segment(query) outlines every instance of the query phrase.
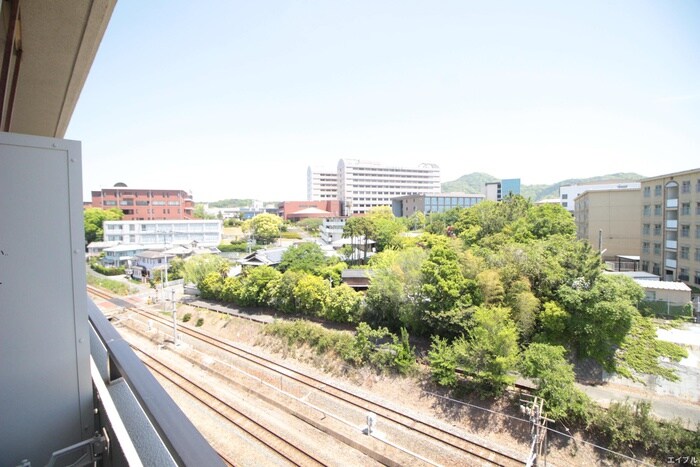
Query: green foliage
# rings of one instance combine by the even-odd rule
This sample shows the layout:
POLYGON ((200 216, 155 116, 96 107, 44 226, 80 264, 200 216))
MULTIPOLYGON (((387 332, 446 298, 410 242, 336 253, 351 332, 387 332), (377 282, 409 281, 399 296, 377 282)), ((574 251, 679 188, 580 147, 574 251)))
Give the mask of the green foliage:
POLYGON ((105 278, 99 278, 91 274, 87 274, 87 283, 92 286, 99 287, 110 291, 116 294, 121 295, 127 295, 135 293, 135 289, 131 287, 126 283, 105 278))
POLYGON ((287 231, 284 230, 284 226, 281 226, 280 238, 289 239, 293 239, 298 240, 302 239, 302 238, 301 234, 297 232, 287 231))
POLYGON ((426 224, 426 218, 425 214, 421 211, 417 211, 408 217, 406 225, 408 229, 412 231, 419 230, 423 229, 426 224))
POLYGON ((97 258, 91 258, 89 262, 90 268, 99 273, 103 275, 108 276, 125 275, 125 267, 108 267, 101 264, 97 258))
POLYGON ((232 252, 245 253, 249 251, 255 251, 264 248, 263 246, 259 245, 251 245, 248 241, 244 240, 240 240, 238 241, 231 241, 230 244, 221 244, 217 247, 220 251, 225 252, 232 252))
POLYGON ((240 290, 237 295, 238 303, 243 306, 265 306, 270 304, 272 300, 272 294, 276 283, 280 278, 282 274, 275 269, 269 266, 258 266, 254 267, 246 268, 240 278, 240 290))
POLYGON ((520 370, 523 375, 536 381, 537 385, 536 394, 545 400, 545 409, 547 416, 556 420, 568 419, 585 421, 588 415, 590 402, 585 394, 575 387, 575 376, 572 365, 565 360, 565 351, 564 347, 545 344, 533 343, 523 352, 520 364, 520 370))
POLYGON ((86 245, 95 241, 102 241, 104 237, 103 226, 104 221, 108 221, 121 220, 123 217, 123 212, 117 208, 113 208, 106 210, 99 208, 88 208, 83 211, 84 223, 85 239, 86 245))
POLYGON ((215 216, 207 213, 205 209, 205 205, 200 203, 196 203, 193 212, 193 217, 197 219, 214 219, 217 217, 215 216))
POLYGON ((228 260, 217 255, 205 254, 207 255, 197 255, 188 259, 184 262, 182 275, 185 281, 189 283, 199 284, 207 276, 213 272, 223 277, 228 272, 229 266, 228 260))
POLYGON ((648 456, 665 459, 667 455, 678 453, 683 455, 700 452, 700 430, 686 430, 680 420, 668 422, 660 422, 651 416, 651 404, 646 401, 638 401, 633 403, 626 403, 612 402, 607 410, 598 409, 589 425, 588 429, 599 433, 611 450, 620 451, 634 450, 639 448, 643 449, 648 456))
POLYGON ((251 231, 253 237, 258 243, 265 244, 271 243, 276 239, 280 237, 281 228, 283 221, 280 217, 273 214, 264 213, 256 216, 242 224, 242 230, 245 232, 251 231))
POLYGON ((224 279, 219 272, 214 271, 209 273, 201 280, 197 284, 200 294, 202 298, 218 300, 221 296, 221 290, 223 286, 224 279))
POLYGON ((318 244, 311 242, 304 242, 290 246, 283 254, 278 268, 282 271, 290 270, 303 271, 314 273, 318 271, 327 264, 327 259, 322 249, 318 244))
POLYGON ((301 278, 304 277, 305 273, 298 271, 289 270, 284 272, 279 280, 275 284, 271 294, 271 305, 282 312, 291 313, 295 313, 297 310, 297 305, 296 298, 294 294, 294 290, 301 278))
POLYGON ((235 208, 248 207, 254 205, 254 200, 250 199, 225 199, 208 203, 210 207, 215 208, 235 208))
POLYGON ((537 336, 537 340, 544 342, 557 343, 562 343, 566 342, 566 328, 570 315, 555 302, 546 302, 538 317, 538 321, 540 330, 540 334, 537 336))
POLYGON ((197 327, 201 327, 204 323, 204 319, 202 318, 198 318, 195 325, 197 327))
POLYGON ((388 247, 400 244, 397 238, 400 234, 406 230, 405 224, 399 219, 394 216, 389 206, 374 208, 368 212, 367 217, 372 224, 372 239, 376 241, 376 247, 377 251, 382 251, 388 247))
POLYGON ((617 275, 601 275, 592 285, 583 279, 570 285, 564 285, 558 290, 559 302, 570 315, 567 325, 566 335, 571 344, 577 351, 579 356, 593 358, 610 371, 615 370, 615 352, 631 328, 634 320, 639 314, 635 306, 643 296, 642 290, 632 279, 617 275))
POLYGON ((320 277, 309 274, 305 274, 298 281, 293 291, 298 312, 314 316, 322 316, 327 303, 329 294, 329 284, 320 277))
POLYGON ((493 304, 501 304, 505 296, 505 290, 498 271, 491 269, 480 272, 476 277, 476 280, 481 292, 482 299, 484 304, 492 305, 493 304))
POLYGON ((184 275, 184 265, 185 263, 183 259, 178 257, 176 257, 168 260, 168 280, 171 281, 182 279, 184 275))
POLYGON ((190 321, 192 317, 191 313, 185 313, 182 318, 182 322, 186 322, 190 321))
MULTIPOLYGON (((350 238, 352 250, 353 252, 362 246, 363 255, 362 260, 363 264, 367 262, 367 253, 369 249, 369 240, 373 238, 375 233, 375 226, 370 218, 363 216, 357 216, 348 218, 345 225, 343 228, 343 238, 350 238)), ((352 258, 355 260, 359 260, 359 258, 352 258)))
POLYGON ((298 221, 297 225, 302 228, 306 231, 312 234, 318 234, 321 226, 323 223, 323 219, 319 218, 308 218, 298 221))
POLYGON ((326 305, 323 311, 323 317, 331 321, 343 323, 355 323, 359 322, 361 313, 362 295, 354 290, 346 284, 342 284, 331 289, 329 295, 326 305))
POLYGON ((457 365, 457 359, 453 348, 446 339, 441 338, 438 336, 433 336, 430 350, 428 356, 432 378, 435 382, 441 386, 452 387, 456 387, 458 380, 456 371, 457 365))
POLYGON ((501 394, 515 379, 512 373, 516 366, 519 355, 516 326, 510 318, 510 310, 503 307, 492 307, 482 306, 477 307, 473 315, 473 325, 468 331, 468 339, 461 337, 456 340, 453 345, 458 367, 462 368, 471 376, 482 392, 492 394, 501 394))
POLYGON ((633 323, 630 330, 623 339, 618 350, 615 355, 615 369, 619 374, 628 378, 635 379, 634 372, 658 375, 670 381, 677 381, 679 378, 673 369, 660 363, 663 357, 675 362, 687 357, 687 351, 682 347, 673 343, 659 340, 656 336, 656 327, 650 318, 645 318, 638 314, 633 316, 633 323))

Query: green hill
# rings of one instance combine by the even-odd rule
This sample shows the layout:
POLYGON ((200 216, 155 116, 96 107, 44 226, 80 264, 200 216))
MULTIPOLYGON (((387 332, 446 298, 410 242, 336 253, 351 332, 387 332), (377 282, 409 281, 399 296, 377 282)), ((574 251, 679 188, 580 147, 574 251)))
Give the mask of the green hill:
MULTIPOLYGON (((524 197, 529 198, 534 201, 538 201, 546 199, 558 198, 559 194, 559 188, 564 185, 599 182, 599 181, 616 180, 638 181, 645 177, 635 173, 615 173, 605 175, 579 179, 568 179, 549 185, 521 185, 521 193, 524 197)), ((489 182, 498 181, 499 179, 488 174, 478 172, 465 175, 453 181, 442 183, 442 192, 483 193, 485 183, 489 182)))
POLYGON ((483 193, 484 189, 485 183, 498 181, 499 179, 488 174, 475 172, 470 174, 464 175, 458 179, 453 181, 442 183, 442 192, 461 192, 470 194, 483 193))

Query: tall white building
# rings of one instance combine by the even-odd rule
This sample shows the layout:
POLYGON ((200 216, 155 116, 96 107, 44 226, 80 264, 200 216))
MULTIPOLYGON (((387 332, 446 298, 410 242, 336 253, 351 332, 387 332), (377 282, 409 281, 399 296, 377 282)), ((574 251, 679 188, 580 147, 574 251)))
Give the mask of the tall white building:
POLYGON ((573 214, 575 211, 575 199, 583 193, 587 191, 629 190, 634 189, 640 189, 641 183, 637 181, 621 180, 610 180, 598 182, 567 185, 562 185, 559 190, 560 194, 561 205, 573 214))
POLYGON ((346 216, 357 214, 364 214, 374 207, 383 206, 392 206, 392 198, 413 194, 441 193, 440 172, 438 165, 426 163, 411 167, 407 166, 388 166, 374 162, 351 159, 341 159, 338 164, 337 176, 338 190, 338 200, 340 201, 342 214, 346 216))
POLYGON ((336 169, 325 169, 308 167, 307 172, 307 201, 317 201, 334 200, 338 199, 338 173, 336 169))

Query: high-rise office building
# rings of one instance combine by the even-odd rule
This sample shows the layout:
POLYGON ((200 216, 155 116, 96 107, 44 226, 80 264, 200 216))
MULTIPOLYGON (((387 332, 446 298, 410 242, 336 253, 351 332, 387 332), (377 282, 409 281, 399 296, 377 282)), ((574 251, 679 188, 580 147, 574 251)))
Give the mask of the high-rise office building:
POLYGON ((307 172, 307 201, 315 201, 338 200, 338 176, 337 169, 325 169, 308 167, 307 172))
POLYGON ((383 206, 392 206, 392 198, 411 194, 426 193, 441 193, 440 176, 440 170, 437 165, 426 163, 415 166, 390 166, 368 161, 364 161, 352 159, 341 159, 338 164, 338 197, 343 215, 363 214, 376 207, 383 206))

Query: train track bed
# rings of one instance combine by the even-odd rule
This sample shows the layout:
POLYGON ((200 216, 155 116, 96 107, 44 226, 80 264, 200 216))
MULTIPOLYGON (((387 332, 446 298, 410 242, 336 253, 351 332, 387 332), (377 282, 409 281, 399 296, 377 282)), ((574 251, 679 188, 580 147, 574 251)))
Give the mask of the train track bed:
MULTIPOLYGON (((405 465, 524 465, 523 457, 500 450, 478 445, 467 435, 434 420, 426 423, 424 417, 409 416, 409 410, 391 407, 384 403, 351 394, 341 387, 327 381, 316 379, 252 353, 241 347, 181 326, 179 330, 186 345, 178 346, 177 353, 188 359, 190 365, 205 367, 228 385, 238 386, 239 390, 255 392, 256 396, 320 431, 328 432, 343 443, 360 450, 373 459, 384 464, 405 465), (376 414, 375 438, 362 433, 366 430, 368 411, 376 414)), ((144 333, 160 333, 165 337, 169 324, 169 318, 157 314, 144 314, 130 309, 131 320, 121 320, 144 333), (154 331, 159 320, 164 327, 159 331, 154 331), (150 319, 152 331, 146 330, 150 319)))
POLYGON ((334 438, 307 424, 301 424, 297 418, 260 398, 257 393, 241 385, 223 384, 219 377, 183 358, 178 351, 174 352, 169 348, 172 344, 163 345, 145 336, 121 327, 136 353, 215 448, 226 459, 235 459, 235 465, 378 465, 361 453, 351 449, 334 438))

